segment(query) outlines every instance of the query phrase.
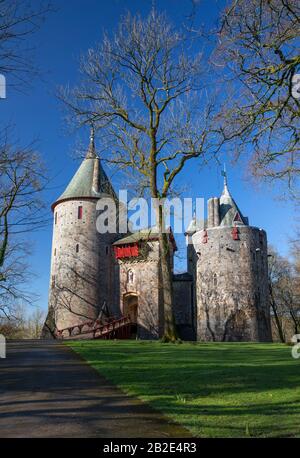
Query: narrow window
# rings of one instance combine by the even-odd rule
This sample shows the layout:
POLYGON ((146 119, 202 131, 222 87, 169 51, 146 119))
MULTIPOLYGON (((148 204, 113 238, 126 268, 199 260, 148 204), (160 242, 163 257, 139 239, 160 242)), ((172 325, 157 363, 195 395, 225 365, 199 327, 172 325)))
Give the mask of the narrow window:
POLYGON ((56 247, 54 250, 54 256, 56 256, 56 247))
POLYGON ((57 223, 57 211, 55 214, 55 226, 57 223))
POLYGON ((83 210, 82 206, 79 206, 78 209, 78 219, 82 219, 83 211, 83 210))
POLYGON ((108 255, 109 251, 109 247, 107 245, 106 247, 106 255, 108 255))
POLYGON ((133 283, 134 281, 134 272, 130 269, 127 274, 127 282, 129 283, 133 283))
POLYGON ((76 253, 80 252, 79 251, 79 244, 76 244, 76 253))
POLYGON ((52 287, 55 287, 55 275, 52 275, 52 287))

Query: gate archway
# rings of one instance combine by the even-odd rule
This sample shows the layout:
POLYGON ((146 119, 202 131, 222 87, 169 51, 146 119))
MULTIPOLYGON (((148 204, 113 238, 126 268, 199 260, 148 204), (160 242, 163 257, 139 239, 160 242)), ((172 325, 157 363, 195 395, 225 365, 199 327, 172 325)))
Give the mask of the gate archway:
POLYGON ((124 316, 128 316, 130 317, 131 325, 131 338, 135 338, 137 333, 138 311, 138 295, 135 293, 127 293, 123 298, 123 314, 124 316))

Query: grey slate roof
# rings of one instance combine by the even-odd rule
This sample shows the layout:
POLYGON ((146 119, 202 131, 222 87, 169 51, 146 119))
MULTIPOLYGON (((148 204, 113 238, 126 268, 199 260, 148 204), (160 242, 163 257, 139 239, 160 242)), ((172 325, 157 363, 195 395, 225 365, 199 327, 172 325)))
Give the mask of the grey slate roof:
MULTIPOLYGON (((114 242, 113 245, 121 245, 135 243, 140 241, 157 240, 158 238, 158 231, 157 227, 153 226, 154 227, 142 229, 139 231, 134 232, 114 242)), ((174 249, 177 250, 176 243, 172 233, 171 229, 168 229, 168 234, 170 234, 170 239, 174 245, 174 249)))
POLYGON ((56 200, 55 204, 63 200, 75 198, 86 198, 90 197, 95 198, 100 198, 103 194, 111 196, 116 199, 116 195, 112 186, 102 166, 99 158, 97 157, 93 137, 91 137, 90 144, 86 156, 68 185, 60 197, 56 200))
POLYGON ((203 230, 205 226, 205 221, 201 220, 202 221, 197 221, 195 216, 193 216, 192 220, 191 220, 187 229, 184 235, 193 234, 198 231, 203 230))
POLYGON ((242 214, 235 201, 231 195, 228 189, 226 181, 225 180, 223 192, 220 198, 220 205, 219 209, 220 213, 220 226, 234 226, 234 219, 238 213, 241 220, 238 224, 248 225, 248 218, 244 217, 242 214))
POLYGON ((113 245, 120 245, 134 243, 139 241, 146 240, 156 239, 158 238, 158 234, 153 232, 152 228, 146 228, 148 229, 143 229, 139 231, 130 234, 114 242, 113 245))

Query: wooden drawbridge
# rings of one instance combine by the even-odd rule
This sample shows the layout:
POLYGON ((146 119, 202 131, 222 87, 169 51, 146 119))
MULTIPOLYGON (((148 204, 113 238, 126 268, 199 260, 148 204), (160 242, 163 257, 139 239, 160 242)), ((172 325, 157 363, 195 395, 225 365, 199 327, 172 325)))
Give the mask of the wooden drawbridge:
POLYGON ((60 330, 55 330, 55 335, 57 339, 65 340, 86 339, 129 339, 131 334, 131 328, 132 324, 129 316, 124 316, 120 318, 111 317, 104 324, 101 320, 91 321, 86 322, 76 325, 60 330))

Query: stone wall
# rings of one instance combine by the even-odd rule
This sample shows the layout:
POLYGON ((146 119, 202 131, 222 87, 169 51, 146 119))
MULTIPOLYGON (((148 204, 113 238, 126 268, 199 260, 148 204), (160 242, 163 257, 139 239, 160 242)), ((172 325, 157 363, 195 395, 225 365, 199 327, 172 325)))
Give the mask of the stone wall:
POLYGON ((193 277, 187 273, 182 274, 178 274, 173 276, 173 288, 174 308, 175 320, 179 337, 183 340, 195 340, 195 318, 193 315, 194 308, 193 305, 193 277))
POLYGON ((159 245, 158 241, 149 241, 145 243, 147 247, 147 256, 140 259, 122 260, 116 261, 120 274, 120 280, 119 284, 120 296, 120 308, 122 315, 124 312, 124 304, 130 295, 137 295, 137 337, 141 339, 156 339, 160 337, 163 329, 162 325, 161 294, 160 281, 159 250, 159 245))
POLYGON ((207 229, 207 244, 202 230, 193 235, 193 241, 198 258, 197 265, 197 283, 196 287, 197 303, 197 339, 203 341, 271 341, 270 316, 268 298, 267 242, 265 231, 250 226, 238 226, 238 240, 233 240, 232 233, 232 227, 216 227, 207 229))
MULTIPOLYGON (((154 239, 144 241, 143 255, 136 258, 115 260, 112 243, 120 236, 116 234, 99 234, 96 227, 96 199, 89 198, 61 202, 54 208, 54 218, 50 286, 48 325, 53 328, 55 323, 58 330, 98 318, 103 303, 105 302, 109 316, 119 317, 124 314, 129 302, 136 304, 137 337, 141 339, 156 339, 162 336, 164 327, 163 304, 160 264, 159 259, 159 242, 154 239), (82 206, 82 218, 78 219, 78 206, 82 206)), ((257 228, 242 225, 238 227, 238 240, 234 240, 231 227, 212 227, 207 229, 205 238, 203 230, 188 236, 188 273, 174 276, 174 308, 177 327, 181 338, 185 340, 218 341, 271 341, 270 315, 268 301, 267 243, 265 232, 257 228)), ((170 256, 173 261, 173 248, 170 242, 170 256)))
POLYGON ((110 309, 112 301, 115 301, 113 284, 117 279, 113 274, 113 267, 111 252, 111 244, 116 238, 116 234, 98 234, 96 227, 96 199, 87 199, 83 200, 72 200, 59 203, 54 210, 53 240, 52 247, 49 306, 49 310, 55 321, 57 329, 63 329, 90 320, 96 319, 105 300, 110 309), (82 206, 82 219, 78 219, 78 206, 82 206))

